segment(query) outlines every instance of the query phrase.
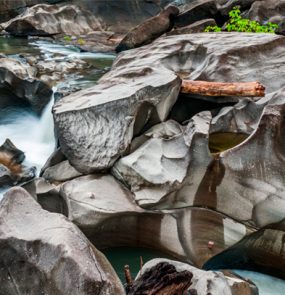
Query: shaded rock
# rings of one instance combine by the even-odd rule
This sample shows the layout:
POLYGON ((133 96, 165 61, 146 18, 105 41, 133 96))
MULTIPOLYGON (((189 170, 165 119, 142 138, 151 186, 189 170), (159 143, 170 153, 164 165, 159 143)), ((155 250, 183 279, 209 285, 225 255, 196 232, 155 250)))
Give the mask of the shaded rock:
MULTIPOLYGON (((160 281, 161 277, 163 277, 162 269, 166 269, 175 276, 181 279, 182 283, 188 276, 188 285, 191 279, 191 286, 188 287, 188 294, 204 295, 206 294, 219 295, 223 294, 224 295, 258 295, 258 289, 253 283, 246 281, 241 278, 234 277, 233 275, 224 275, 222 272, 206 271, 198 269, 191 265, 172 260, 157 258, 159 259, 154 259, 148 262, 143 266, 142 270, 134 282, 134 287, 131 287, 131 292, 126 294, 140 294, 138 293, 132 293, 132 290, 139 287, 143 290, 148 286, 143 286, 143 282, 147 280, 151 275, 156 276, 157 281, 160 281)), ((161 293, 165 295, 169 293, 161 293)), ((173 292, 168 294, 174 294, 173 292)))
POLYGON ((17 292, 23 294, 81 294, 124 294, 121 284, 114 271, 106 259, 85 237, 79 230, 62 215, 52 214, 42 209, 26 191, 20 188, 9 190, 0 204, 1 219, 0 224, 0 249, 0 270, 1 278, 0 293, 9 295, 17 292))
POLYGON ((185 271, 177 272, 174 266, 165 262, 162 262, 157 264, 151 268, 147 270, 138 278, 131 284, 127 291, 127 295, 144 294, 162 294, 166 295, 177 294, 186 294, 186 290, 188 289, 191 284, 191 280, 193 276, 191 272, 185 271))
POLYGON ((174 23, 173 22, 174 17, 179 14, 179 9, 175 6, 170 5, 161 12, 156 16, 147 20, 130 31, 123 39, 116 48, 116 52, 119 52, 139 47, 150 43, 160 36, 169 31, 173 28, 174 23))
POLYGON ((36 168, 34 167, 28 168, 21 164, 25 158, 24 152, 16 148, 16 147, 9 139, 5 139, 7 140, 0 147, 0 187, 19 184, 19 183, 27 181, 35 177, 36 173, 36 168))
POLYGON ((211 18, 207 19, 205 19, 198 21, 197 21, 189 25, 181 27, 173 30, 166 35, 188 34, 204 32, 205 28, 209 26, 215 26, 217 25, 215 20, 211 18))
POLYGON ((285 85, 284 81, 280 77, 280 71, 285 70, 284 53, 285 38, 271 34, 204 33, 192 35, 178 35, 161 38, 149 45, 142 48, 121 53, 115 62, 110 72, 103 76, 98 85, 66 97, 59 102, 55 104, 54 111, 55 124, 61 148, 71 165, 81 172, 86 173, 103 170, 111 167, 117 159, 127 151, 133 137, 151 126, 167 119, 170 110, 177 99, 180 86, 180 80, 176 73, 188 73, 188 78, 194 80, 222 81, 222 82, 258 80, 266 86, 268 93, 278 90, 285 85), (266 55, 266 60, 262 57, 266 55))
POLYGON ((207 139, 204 139, 208 136, 211 117, 209 111, 198 115, 191 119, 186 127, 180 125, 174 121, 168 121, 155 126, 149 130, 145 135, 148 139, 146 142, 129 155, 120 159, 112 169, 113 174, 124 182, 135 193, 136 201, 141 207, 149 207, 160 202, 165 197, 172 192, 177 191, 180 187, 187 174, 189 164, 194 152, 197 147, 207 143, 207 139))
POLYGON ((218 12, 216 5, 216 0, 197 0, 199 1, 194 1, 189 4, 184 5, 183 10, 184 11, 174 18, 174 26, 175 28, 179 28, 187 26, 196 22, 211 18, 215 18, 218 12))
POLYGON ((243 10, 248 10, 254 2, 258 2, 255 0, 234 0, 230 1, 226 0, 216 0, 217 6, 217 8, 219 11, 223 16, 227 16, 230 11, 233 7, 238 6, 243 10))
POLYGON ((40 114, 49 101, 51 97, 52 91, 46 84, 36 78, 37 72, 35 68, 23 63, 18 60, 13 59, 5 57, 0 58, 0 88, 1 100, 0 107, 2 108, 13 105, 21 103, 29 106, 35 111, 40 114))
POLYGON ((283 1, 275 0, 264 0, 262 1, 255 1, 251 6, 251 7, 248 12, 245 13, 245 17, 246 17, 252 20, 255 20, 263 24, 268 22, 272 22, 277 24, 283 21, 285 21, 285 4, 283 1))
POLYGON ((215 211, 199 208, 190 208, 162 211, 144 210, 135 203, 133 194, 124 187, 110 175, 91 175, 77 178, 62 185, 59 193, 65 201, 67 207, 69 220, 75 223, 99 249, 124 246, 135 246, 152 248, 194 264, 200 266, 211 257, 239 241, 247 233, 252 232, 252 229, 229 218, 215 211), (214 241, 214 248, 208 249, 208 241, 214 241))
POLYGON ((93 31, 100 30, 101 26, 99 22, 94 15, 87 11, 84 11, 77 6, 73 5, 67 5, 63 6, 55 5, 40 4, 26 9, 22 14, 2 25, 6 31, 15 36, 38 36, 63 35, 83 35, 93 31))
POLYGON ((280 223, 269 225, 246 237, 236 244, 208 261, 204 266, 205 269, 221 269, 225 268, 240 269, 247 269, 270 274, 270 275, 279 277, 283 279, 285 278, 284 266, 285 264, 284 256, 285 230, 285 223, 283 219, 280 223))

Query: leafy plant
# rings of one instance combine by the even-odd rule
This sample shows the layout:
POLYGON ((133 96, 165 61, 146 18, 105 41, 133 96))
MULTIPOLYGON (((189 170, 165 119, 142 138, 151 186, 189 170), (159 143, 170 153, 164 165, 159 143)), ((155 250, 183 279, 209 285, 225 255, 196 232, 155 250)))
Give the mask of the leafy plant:
MULTIPOLYGON (((236 31, 237 32, 244 32, 265 33, 275 33, 275 32, 279 25, 269 22, 262 26, 259 22, 250 20, 245 18, 242 18, 240 9, 236 5, 229 13, 229 20, 225 27, 228 32, 236 31)), ((209 26, 205 28, 205 32, 221 32, 222 30, 223 29, 217 26, 209 26)))
POLYGON ((73 39, 69 36, 64 36, 63 39, 67 42, 71 42, 72 40, 73 39))
POLYGON ((78 45, 81 45, 82 46, 86 44, 86 41, 83 39, 81 38, 77 40, 78 45))

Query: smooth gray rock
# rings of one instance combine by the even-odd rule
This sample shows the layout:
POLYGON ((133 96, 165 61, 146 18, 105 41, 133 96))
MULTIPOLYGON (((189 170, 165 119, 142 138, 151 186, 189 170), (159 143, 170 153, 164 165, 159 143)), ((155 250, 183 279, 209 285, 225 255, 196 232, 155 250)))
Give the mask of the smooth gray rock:
POLYGON ((28 193, 21 188, 15 188, 8 192, 0 204, 0 274, 1 278, 0 293, 10 295, 17 293, 34 295, 43 294, 52 294, 56 295, 65 294, 75 295, 82 294, 110 294, 124 294, 123 288, 117 276, 105 257, 91 244, 75 225, 71 224, 63 215, 50 213, 42 209, 28 193))
POLYGON ((93 31, 96 31, 102 29, 100 23, 95 16, 88 11, 84 11, 76 5, 67 5, 63 6, 57 5, 39 4, 26 9, 22 14, 2 25, 7 32, 15 36, 42 36, 65 35, 77 35, 75 36, 85 35, 93 31))
POLYGON ((169 194, 178 190, 186 176, 191 160, 195 154, 196 147, 207 143, 211 116, 210 112, 205 112, 199 114, 191 119, 187 126, 182 126, 174 121, 168 121, 155 126, 149 130, 144 136, 148 138, 146 142, 129 155, 120 159, 112 168, 113 174, 127 184, 135 195, 136 201, 141 207, 149 207, 160 202, 165 197, 169 194))
POLYGON ((18 60, 6 57, 0 57, 0 90, 1 98, 0 107, 2 108, 13 105, 21 103, 29 106, 35 111, 40 114, 51 98, 52 92, 51 88, 41 81, 36 78, 37 70, 29 65, 23 63, 18 60))
POLYGON ((177 99, 180 86, 180 80, 176 73, 188 73, 188 79, 231 82, 250 81, 258 80, 266 86, 268 93, 280 89, 285 83, 280 77, 280 71, 285 70, 285 66, 283 54, 285 42, 284 37, 270 34, 203 33, 203 34, 171 36, 159 39, 147 46, 125 52, 119 55, 110 72, 105 75, 96 86, 66 97, 55 105, 54 110, 55 125, 62 151, 70 162, 79 172, 86 173, 104 170, 110 168, 118 158, 128 150, 133 137, 144 129, 166 120, 170 110, 177 99), (267 59, 259 58, 266 53, 267 59))

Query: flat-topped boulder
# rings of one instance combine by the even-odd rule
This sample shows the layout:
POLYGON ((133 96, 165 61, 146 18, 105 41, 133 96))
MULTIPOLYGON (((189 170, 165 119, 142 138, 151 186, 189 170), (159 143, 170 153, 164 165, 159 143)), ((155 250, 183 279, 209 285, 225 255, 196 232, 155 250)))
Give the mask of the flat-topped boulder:
POLYGON ((269 34, 210 33, 209 33, 163 37, 147 46, 121 53, 115 61, 111 71, 104 76, 97 85, 64 98, 53 108, 56 129, 62 150, 72 166, 81 172, 86 173, 105 170, 111 167, 119 157, 127 152, 133 138, 143 130, 167 119, 170 111, 178 97, 181 81, 178 74, 182 73, 192 80, 201 80, 226 82, 259 81, 267 87, 267 92, 276 91, 285 85, 283 80, 279 79, 280 73, 285 66, 283 54, 285 42, 285 37, 269 34), (267 58, 261 58, 266 54, 267 58))
POLYGON ((59 5, 39 4, 26 9, 22 14, 1 25, 4 27, 5 31, 15 36, 43 36, 66 35, 85 35, 91 32, 101 30, 101 25, 95 16, 91 13, 82 9, 75 5, 67 5, 63 6, 59 5))
POLYGON ((7 193, 0 204, 0 274, 1 278, 0 293, 10 295, 17 293, 22 294, 57 294, 83 295, 98 294, 102 295, 109 294, 125 294, 122 286, 117 276, 109 263, 102 253, 97 250, 87 239, 76 226, 71 223, 61 214, 50 213, 44 210, 40 206, 24 189, 14 188, 7 193))

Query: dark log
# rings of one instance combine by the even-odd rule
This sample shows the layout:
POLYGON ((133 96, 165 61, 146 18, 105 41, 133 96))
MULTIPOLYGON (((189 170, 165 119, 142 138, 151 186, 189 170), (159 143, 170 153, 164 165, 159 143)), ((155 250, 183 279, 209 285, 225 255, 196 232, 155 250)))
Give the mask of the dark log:
POLYGON ((127 295, 186 295, 191 284, 191 280, 193 276, 192 272, 187 271, 177 272, 174 266, 168 263, 164 262, 156 265, 147 271, 136 280, 133 283, 127 291, 127 295))
POLYGON ((202 81, 182 80, 181 91, 183 93, 194 94, 208 96, 229 96, 250 97, 261 97, 265 96, 265 87, 259 82, 212 82, 202 81))

